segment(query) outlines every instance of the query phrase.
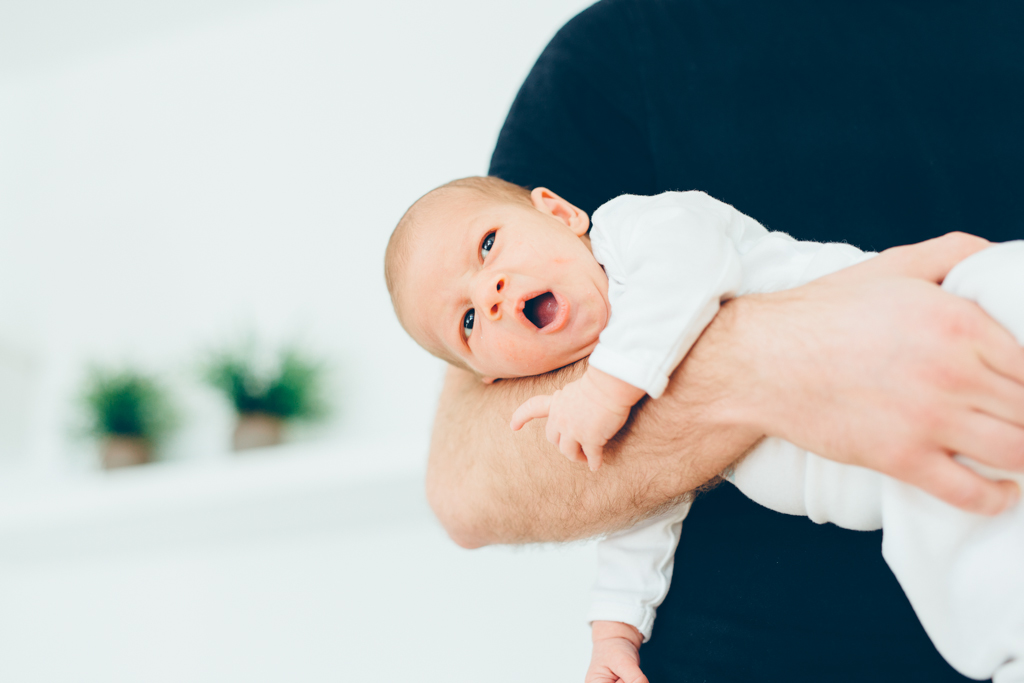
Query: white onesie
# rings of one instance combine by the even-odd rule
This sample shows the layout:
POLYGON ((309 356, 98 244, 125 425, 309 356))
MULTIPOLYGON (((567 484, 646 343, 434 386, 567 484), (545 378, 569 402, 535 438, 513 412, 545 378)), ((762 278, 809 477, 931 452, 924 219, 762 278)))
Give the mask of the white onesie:
MULTIPOLYGON (((1024 504, 993 518, 964 513, 919 490, 871 470, 832 462, 777 438, 766 438, 736 467, 728 479, 751 499, 773 510, 857 530, 884 529, 882 552, 939 652, 962 674, 979 679, 995 676, 995 683, 1024 682, 1024 504)), ((804 242, 767 229, 739 211, 700 192, 671 192, 651 197, 622 195, 595 211, 591 236, 594 254, 608 274, 611 316, 589 363, 659 398, 674 370, 718 310, 722 300, 748 293, 776 291, 794 287, 875 256, 845 244, 804 242)), ((668 593, 681 526, 690 508, 688 503, 602 539, 598 546, 599 569, 589 619, 629 623, 650 639, 656 610, 668 593)), ((959 263, 942 284, 946 290, 977 302, 1024 344, 1024 240, 991 247, 959 263)), ((1024 475, 987 469, 962 457, 962 461, 992 478, 1015 478, 1024 488, 1024 475)))

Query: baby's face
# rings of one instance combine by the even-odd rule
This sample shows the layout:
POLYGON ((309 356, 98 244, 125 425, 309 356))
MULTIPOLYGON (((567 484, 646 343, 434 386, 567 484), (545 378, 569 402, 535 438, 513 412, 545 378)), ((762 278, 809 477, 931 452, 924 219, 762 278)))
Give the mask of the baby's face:
POLYGON ((586 233, 589 226, 587 215, 545 188, 539 188, 532 193, 533 205, 492 202, 466 190, 453 190, 417 226, 400 296, 406 325, 413 337, 428 349, 446 351, 488 379, 528 376, 556 369, 590 354, 608 320, 607 278, 592 254, 586 233))

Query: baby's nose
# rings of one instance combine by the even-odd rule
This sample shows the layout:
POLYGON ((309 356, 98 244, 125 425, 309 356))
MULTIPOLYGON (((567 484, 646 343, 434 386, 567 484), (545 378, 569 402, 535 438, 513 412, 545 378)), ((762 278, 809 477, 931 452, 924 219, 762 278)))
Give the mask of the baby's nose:
POLYGON ((505 299, 506 277, 500 276, 489 286, 486 295, 484 314, 488 319, 496 321, 500 319, 501 315, 501 306, 505 299))

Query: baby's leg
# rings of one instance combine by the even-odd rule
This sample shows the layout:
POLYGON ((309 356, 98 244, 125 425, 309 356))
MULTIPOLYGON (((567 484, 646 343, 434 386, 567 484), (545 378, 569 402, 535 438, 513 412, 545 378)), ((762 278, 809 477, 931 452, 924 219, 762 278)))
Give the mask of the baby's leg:
POLYGON ((844 528, 858 530, 875 530, 881 528, 881 482, 884 477, 879 472, 828 460, 781 439, 768 436, 726 475, 726 479, 752 500, 772 510, 787 514, 805 516, 820 524, 832 523, 844 528))
MULTIPOLYGON (((883 553, 939 652, 962 673, 979 679, 994 675, 996 683, 1024 680, 1024 504, 993 518, 969 514, 952 507, 911 486, 886 478, 883 488, 883 553)), ((945 290, 976 302, 1024 344, 1024 240, 997 245, 974 255, 957 265, 942 284, 945 290)), ((1024 478, 1018 473, 1001 472, 982 467, 958 455, 964 463, 993 478, 1013 478, 1024 486, 1024 478)))

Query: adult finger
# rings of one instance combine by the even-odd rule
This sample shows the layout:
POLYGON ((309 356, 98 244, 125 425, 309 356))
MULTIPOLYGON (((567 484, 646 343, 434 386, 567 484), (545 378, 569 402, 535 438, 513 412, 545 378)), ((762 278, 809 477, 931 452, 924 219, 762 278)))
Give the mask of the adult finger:
POLYGON ((959 419, 953 420, 945 426, 944 445, 951 450, 964 454, 978 461, 1001 469, 1024 470, 1024 428, 980 412, 971 411, 959 419))
POLYGON ((918 466, 914 476, 906 479, 907 483, 917 486, 934 496, 954 506, 969 512, 986 515, 994 515, 1003 511, 1017 502, 1020 496, 1020 488, 1012 481, 991 481, 952 459, 946 453, 937 453, 918 466))
POLYGON ((941 281, 956 264, 971 255, 991 245, 987 240, 961 232, 955 232, 914 244, 901 246, 885 250, 877 257, 867 262, 865 270, 875 270, 889 274, 900 274, 937 283, 941 281))
POLYGON ((1007 330, 992 320, 990 325, 985 326, 980 352, 980 356, 983 362, 994 371, 1024 386, 1024 350, 1007 330))
POLYGON ((1024 385, 1001 375, 990 373, 970 398, 971 405, 981 412, 1008 423, 1024 427, 1024 385))
POLYGON ((549 413, 552 397, 549 395, 540 395, 532 397, 525 402, 516 409, 512 416, 510 424, 512 431, 519 431, 525 424, 532 420, 547 417, 549 413))

